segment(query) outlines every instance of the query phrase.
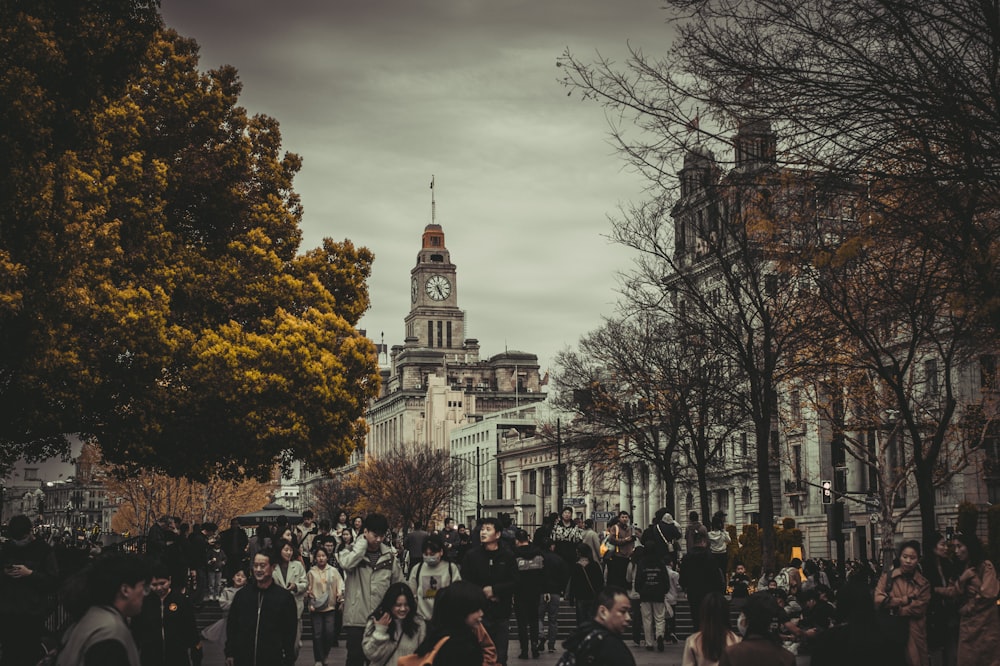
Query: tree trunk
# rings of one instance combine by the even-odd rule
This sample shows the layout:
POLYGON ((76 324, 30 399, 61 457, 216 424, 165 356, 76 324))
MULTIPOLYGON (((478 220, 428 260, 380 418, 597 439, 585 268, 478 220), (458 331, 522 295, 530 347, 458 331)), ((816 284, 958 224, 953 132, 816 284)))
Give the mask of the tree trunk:
POLYGON ((936 500, 931 467, 919 461, 916 461, 914 475, 917 488, 919 509, 921 514, 922 542, 926 548, 930 544, 933 534, 938 531, 936 512, 936 500))
POLYGON ((774 504, 771 488, 770 443, 770 419, 763 428, 758 425, 756 436, 756 457, 758 492, 758 510, 760 515, 762 567, 764 571, 773 572, 776 564, 775 555, 774 504))

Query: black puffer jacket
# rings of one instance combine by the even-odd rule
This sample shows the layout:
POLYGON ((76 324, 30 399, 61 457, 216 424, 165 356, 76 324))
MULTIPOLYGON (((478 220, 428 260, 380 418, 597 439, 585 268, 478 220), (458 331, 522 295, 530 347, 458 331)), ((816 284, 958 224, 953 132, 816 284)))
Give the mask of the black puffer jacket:
POLYGON ((273 583, 263 591, 252 583, 238 591, 233 599, 227 621, 225 655, 234 659, 235 666, 291 666, 295 661, 295 639, 298 620, 295 599, 289 591, 273 583))

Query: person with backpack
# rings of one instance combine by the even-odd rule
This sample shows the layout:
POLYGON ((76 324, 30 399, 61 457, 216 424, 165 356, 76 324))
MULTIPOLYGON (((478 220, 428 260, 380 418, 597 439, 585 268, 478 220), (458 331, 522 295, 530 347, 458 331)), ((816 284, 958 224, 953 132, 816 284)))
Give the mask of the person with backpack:
POLYGON ((658 651, 663 652, 666 633, 666 619, 665 598, 670 586, 670 578, 665 563, 651 553, 645 553, 645 548, 637 547, 636 550, 640 552, 638 559, 635 581, 635 588, 639 595, 642 623, 648 651, 652 651, 654 639, 658 651))
POLYGON ((408 583, 416 599, 417 609, 417 615, 425 622, 430 622, 437 596, 442 589, 462 579, 459 567, 452 562, 444 560, 445 546, 443 539, 436 535, 431 535, 424 540, 421 560, 411 570, 408 583))
POLYGON ((635 659, 622 637, 625 628, 630 618, 631 603, 625 589, 617 586, 606 586, 599 590, 594 601, 595 609, 593 615, 582 622, 579 626, 563 644, 566 651, 555 666, 574 666, 578 664, 587 664, 591 666, 635 666, 635 659))
POLYGON ((599 564, 590 560, 590 548, 584 544, 580 543, 577 548, 577 561, 571 568, 568 597, 575 604, 577 621, 584 622, 593 616, 594 604, 598 591, 604 587, 604 578, 599 564))
POLYGON ((539 643, 539 603, 545 587, 545 560, 543 552, 531 543, 528 533, 521 528, 515 531, 515 545, 514 552, 519 576, 514 591, 514 612, 518 628, 518 636, 521 650, 519 658, 528 659, 529 645, 533 657, 538 658, 540 654, 539 643))

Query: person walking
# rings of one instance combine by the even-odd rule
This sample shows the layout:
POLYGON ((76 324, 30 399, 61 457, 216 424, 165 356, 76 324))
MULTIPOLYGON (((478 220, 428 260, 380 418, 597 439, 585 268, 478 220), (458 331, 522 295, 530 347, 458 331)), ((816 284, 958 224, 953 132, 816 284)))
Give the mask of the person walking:
POLYGON ((4 569, 0 579, 0 649, 3 655, 3 663, 15 666, 34 666, 41 656, 40 650, 45 620, 48 614, 48 595, 55 591, 58 579, 57 559, 53 550, 44 539, 36 539, 32 531, 31 521, 26 514, 11 516, 8 526, 8 540, 0 544, 0 548, 4 569))
POLYGON ((610 531, 608 543, 614 547, 614 552, 608 561, 607 574, 607 584, 625 588, 626 584, 626 575, 629 559, 638 540, 634 529, 631 524, 631 518, 629 512, 621 511, 618 515, 618 522, 610 531))
POLYGON ((249 577, 243 569, 234 572, 232 579, 232 585, 223 589, 218 598, 219 607, 224 613, 223 617, 202 630, 201 635, 204 640, 224 644, 226 633, 226 625, 229 610, 236 593, 247 584, 249 577))
POLYGON ((685 531, 685 554, 691 553, 695 547, 695 535, 701 531, 705 531, 707 535, 707 528, 700 522, 698 512, 692 510, 689 514, 689 523, 685 531))
POLYGON ((915 541, 907 541, 900 547, 899 566, 889 572, 884 573, 876 586, 874 600, 877 607, 884 609, 889 609, 892 613, 908 619, 909 630, 905 652, 907 666, 925 666, 929 656, 926 637, 926 613, 931 597, 930 582, 919 572, 920 544, 915 541))
POLYGON ((588 519, 583 522, 583 528, 581 531, 581 542, 590 547, 592 552, 591 559, 596 562, 600 562, 600 537, 594 529, 594 520, 588 519))
POLYGON ((412 654, 424 639, 426 634, 425 622, 417 615, 416 601, 412 592, 406 583, 393 583, 388 589, 366 624, 363 639, 363 650, 369 666, 395 666, 401 656, 412 654))
POLYGON ((530 650, 534 659, 540 656, 539 641, 539 604, 545 588, 545 560, 543 552, 531 543, 528 533, 522 529, 517 529, 515 533, 515 546, 514 551, 518 572, 518 580, 514 590, 514 612, 518 629, 518 637, 521 651, 518 658, 527 659, 530 650))
POLYGON ((646 548, 647 552, 667 563, 677 564, 678 544, 682 536, 679 526, 670 514, 664 507, 656 512, 653 523, 642 533, 641 542, 646 548))
POLYGON ((725 592, 725 580, 722 573, 717 567, 709 552, 707 531, 702 527, 696 531, 692 539, 692 550, 685 555, 681 563, 680 572, 680 583, 687 595, 695 631, 700 631, 700 617, 699 613, 702 600, 711 592, 725 592))
POLYGON ((272 551, 261 551, 256 554, 252 562, 253 584, 248 584, 235 594, 227 620, 225 649, 226 666, 261 666, 265 664, 276 666, 293 666, 296 656, 295 646, 297 623, 295 599, 291 592, 274 582, 274 572, 278 564, 278 555, 272 551))
POLYGON ((700 629, 686 639, 683 650, 682 666, 717 666, 725 649, 739 642, 739 638, 730 628, 729 606, 722 593, 712 592, 703 599, 700 610, 700 629))
POLYGON ((602 571, 598 563, 590 560, 590 548, 581 543, 577 548, 577 561, 570 570, 570 578, 567 595, 570 600, 575 604, 577 621, 582 623, 593 617, 595 601, 598 593, 605 585, 602 571))
POLYGON ((314 514, 312 510, 307 509, 302 512, 303 521, 294 528, 294 535, 299 547, 299 555, 302 562, 307 571, 311 566, 312 548, 314 539, 319 532, 319 527, 314 521, 314 514))
POLYGON ((470 549, 463 559, 462 574, 464 580, 477 584, 482 588, 487 600, 484 610, 482 623, 496 647, 498 664, 506 666, 509 646, 509 621, 511 616, 513 593, 518 581, 517 564, 513 555, 510 551, 500 548, 500 524, 496 518, 488 517, 482 520, 480 531, 480 547, 470 549))
POLYGON ((422 561, 424 541, 431 535, 424 528, 422 523, 416 522, 410 532, 403 538, 402 547, 405 552, 404 556, 406 560, 403 572, 407 577, 414 567, 422 561))
POLYGON ((422 666, 429 664, 436 666, 494 666, 497 662, 497 649, 482 624, 487 600, 481 587, 467 581, 460 581, 442 590, 424 638, 412 654, 399 659, 399 666, 422 666))
POLYGON ((313 554, 314 563, 307 575, 308 581, 305 596, 308 604, 313 632, 312 645, 315 664, 321 666, 325 661, 330 649, 337 643, 337 609, 343 599, 344 591, 344 582, 338 570, 330 565, 328 553, 320 547, 313 554))
POLYGON ((276 544, 277 559, 278 563, 273 572, 274 581, 278 586, 288 590, 293 596, 295 601, 297 621, 296 625, 295 646, 296 657, 301 646, 302 618, 304 607, 304 599, 308 584, 307 572, 298 555, 298 550, 292 541, 282 537, 276 544))
POLYGON ((639 596, 643 629, 646 642, 646 649, 652 652, 654 642, 658 651, 663 652, 665 648, 664 643, 666 636, 666 620, 665 597, 670 587, 670 579, 667 567, 663 560, 650 553, 646 553, 644 548, 640 546, 635 549, 639 553, 635 576, 635 588, 639 596))
POLYGON ((231 580, 236 572, 245 568, 248 560, 248 552, 249 540, 245 530, 239 524, 238 519, 232 518, 229 524, 229 528, 220 532, 218 541, 226 557, 226 563, 223 570, 225 579, 231 580))
POLYGON ((709 547, 709 551, 718 568, 722 571, 725 577, 728 572, 728 549, 732 540, 725 528, 724 519, 724 514, 720 511, 713 515, 711 522, 711 529, 708 533, 709 547))
POLYGON ((207 575, 207 590, 208 598, 212 600, 217 600, 222 589, 222 585, 223 573, 226 567, 227 557, 220 544, 217 536, 213 536, 209 541, 207 555, 206 567, 207 575))
POLYGON ((169 568, 164 563, 155 563, 151 571, 150 588, 152 593, 145 597, 140 613, 132 619, 130 627, 138 647, 142 666, 189 666, 192 662, 200 663, 201 656, 199 632, 196 625, 194 609, 190 601, 177 591, 173 590, 169 568))
POLYGON ((408 583, 416 599, 418 616, 425 622, 429 622, 433 614, 433 610, 437 596, 442 589, 455 582, 461 580, 461 575, 458 565, 445 560, 445 544, 440 536, 432 535, 424 540, 422 559, 412 570, 409 577, 408 583))
POLYGON ((382 514, 372 513, 364 519, 361 535, 353 544, 337 552, 337 561, 345 575, 345 599, 343 623, 347 641, 347 653, 346 666, 364 666, 365 658, 362 645, 365 627, 370 616, 390 586, 403 580, 402 572, 393 551, 384 541, 389 529, 388 520, 382 514))
POLYGON ((589 663, 593 666, 635 666, 635 659, 622 637, 629 620, 631 604, 625 589, 614 586, 605 586, 596 594, 594 602, 594 613, 580 624, 563 645, 566 650, 577 655, 576 663, 589 663))
POLYGON ((554 653, 558 632, 558 614, 561 601, 569 582, 569 569, 564 560, 555 553, 555 544, 549 539, 543 542, 542 554, 544 559, 544 583, 542 596, 539 605, 539 637, 535 652, 541 653, 547 641, 549 653, 554 653), (547 624, 542 623, 547 619, 547 624))
POLYGON ((556 521, 551 530, 551 539, 556 543, 556 553, 562 557, 567 564, 571 564, 576 561, 577 557, 576 545, 580 543, 583 537, 582 532, 575 524, 573 520, 573 511, 571 507, 563 507, 560 519, 556 521))
POLYGON ((62 641, 56 660, 57 666, 85 666, 95 664, 106 666, 140 666, 139 652, 127 622, 141 612, 144 600, 149 593, 150 575, 149 565, 137 555, 114 553, 98 557, 86 576, 86 594, 89 605, 82 617, 72 626, 62 641))
POLYGON ((955 584, 959 606, 958 612, 960 619, 958 650, 958 663, 962 666, 997 666, 1000 662, 1000 617, 998 617, 996 601, 1000 590, 996 571, 992 563, 986 556, 981 542, 973 535, 956 534, 954 540, 955 557, 958 568, 961 572, 955 584))
POLYGON ((957 652, 959 629, 959 619, 957 601, 959 594, 955 584, 960 573, 949 555, 949 543, 943 534, 933 533, 930 543, 935 545, 924 554, 920 569, 931 585, 931 601, 928 607, 927 620, 927 630, 928 648, 933 666, 957 666, 957 652))
POLYGON ((720 666, 795 666, 797 657, 783 647, 777 634, 772 630, 772 626, 778 621, 782 613, 774 597, 769 592, 763 591, 750 596, 739 619, 738 628, 744 639, 725 648, 719 661, 720 666))

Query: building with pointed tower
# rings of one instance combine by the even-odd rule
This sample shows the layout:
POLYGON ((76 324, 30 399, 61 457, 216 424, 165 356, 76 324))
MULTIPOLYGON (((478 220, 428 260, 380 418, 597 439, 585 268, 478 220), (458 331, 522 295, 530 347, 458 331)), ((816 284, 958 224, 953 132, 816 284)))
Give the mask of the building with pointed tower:
POLYGON ((405 343, 391 347, 388 365, 382 369, 381 393, 370 405, 366 415, 369 427, 365 455, 377 456, 400 447, 404 449, 427 446, 439 450, 449 450, 449 436, 453 428, 482 420, 484 415, 544 400, 541 390, 537 355, 509 350, 485 360, 480 359, 479 340, 467 336, 466 313, 459 307, 458 268, 452 261, 441 225, 433 222, 425 227, 415 264, 410 275, 411 306, 404 318, 405 343))

